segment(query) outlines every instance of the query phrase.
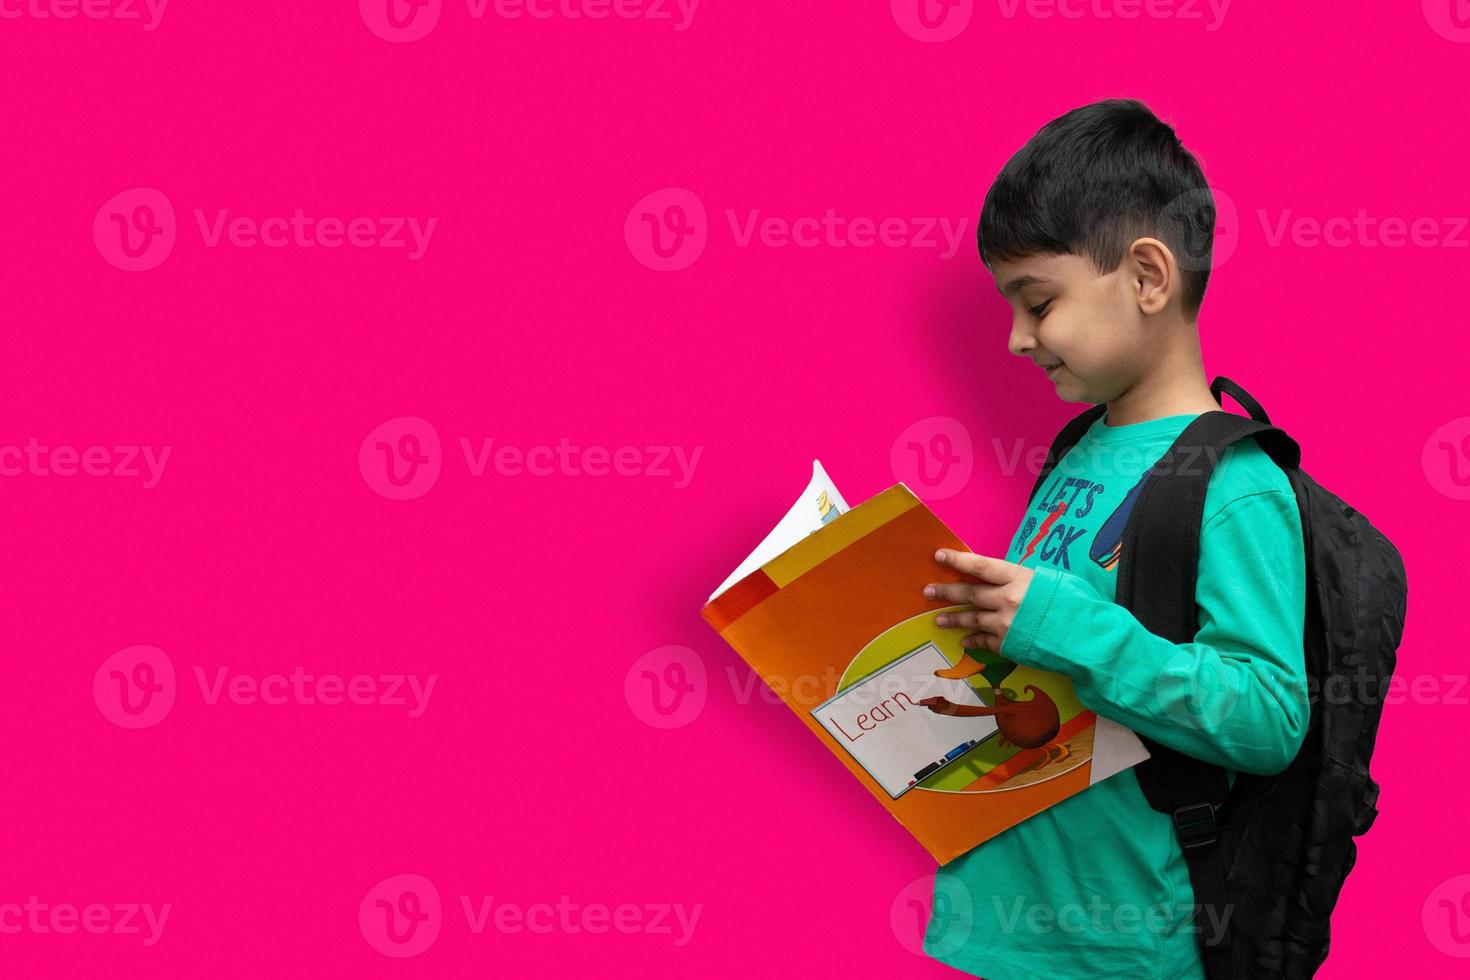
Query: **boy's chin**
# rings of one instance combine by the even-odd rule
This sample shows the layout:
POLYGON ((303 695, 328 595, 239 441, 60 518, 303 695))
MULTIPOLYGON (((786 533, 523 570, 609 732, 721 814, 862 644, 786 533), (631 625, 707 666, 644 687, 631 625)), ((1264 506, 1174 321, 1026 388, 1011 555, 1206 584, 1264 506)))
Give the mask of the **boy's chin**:
POLYGON ((1061 401, 1070 403, 1088 401, 1084 385, 1064 368, 1061 373, 1049 383, 1053 385, 1055 394, 1061 401))

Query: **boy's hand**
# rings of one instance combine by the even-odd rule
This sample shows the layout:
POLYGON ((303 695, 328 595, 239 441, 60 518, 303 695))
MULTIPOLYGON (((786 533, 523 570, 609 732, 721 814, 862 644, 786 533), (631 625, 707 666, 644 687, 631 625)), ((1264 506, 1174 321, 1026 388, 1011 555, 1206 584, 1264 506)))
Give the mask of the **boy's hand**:
POLYGON ((966 552, 940 550, 934 555, 937 562, 980 580, 976 583, 936 583, 925 586, 925 597, 976 606, 975 611, 940 613, 935 619, 938 626, 973 630, 960 641, 964 646, 998 653, 1033 578, 1031 569, 999 559, 966 552))

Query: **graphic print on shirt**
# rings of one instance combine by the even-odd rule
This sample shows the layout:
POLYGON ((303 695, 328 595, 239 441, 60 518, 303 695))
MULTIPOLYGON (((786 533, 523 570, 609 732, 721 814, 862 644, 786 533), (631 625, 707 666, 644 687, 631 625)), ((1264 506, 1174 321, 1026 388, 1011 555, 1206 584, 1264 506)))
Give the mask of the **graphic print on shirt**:
POLYGON ((1144 477, 1140 477, 1127 494, 1124 499, 1099 529, 1089 550, 1089 556, 1105 570, 1113 571, 1119 559, 1124 532, 1132 510, 1144 483, 1144 477))
MULTIPOLYGON (((1099 502, 1096 497, 1107 489, 1103 483, 1076 477, 1057 478, 1038 499, 1034 509, 1046 513, 1045 517, 1028 516, 1013 547, 1021 547, 1021 554, 1014 560, 1021 564, 1038 552, 1040 561, 1057 568, 1072 570, 1071 560, 1078 548, 1077 542, 1086 532, 1086 528, 1073 523, 1087 516, 1099 502)), ((1097 530, 1088 549, 1088 557, 1106 571, 1114 570, 1119 558, 1124 531, 1144 482, 1145 472, 1130 489, 1123 499, 1097 530)))

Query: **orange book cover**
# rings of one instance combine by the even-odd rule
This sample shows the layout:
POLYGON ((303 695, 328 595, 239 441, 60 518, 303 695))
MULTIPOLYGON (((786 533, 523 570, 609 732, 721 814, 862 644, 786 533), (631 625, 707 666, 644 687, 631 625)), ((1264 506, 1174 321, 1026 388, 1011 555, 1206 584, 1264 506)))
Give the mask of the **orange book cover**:
POLYGON ((1081 706, 1066 676, 1017 665, 994 654, 960 647, 964 631, 937 627, 933 617, 950 606, 922 595, 924 584, 965 579, 932 559, 937 549, 971 550, 902 483, 849 510, 817 462, 811 486, 777 528, 701 610, 704 618, 940 864, 1095 783, 1149 757, 1132 731, 1081 706), (965 718, 940 713, 920 702, 934 697, 991 710, 965 718), (975 671, 965 678, 940 676, 975 671))

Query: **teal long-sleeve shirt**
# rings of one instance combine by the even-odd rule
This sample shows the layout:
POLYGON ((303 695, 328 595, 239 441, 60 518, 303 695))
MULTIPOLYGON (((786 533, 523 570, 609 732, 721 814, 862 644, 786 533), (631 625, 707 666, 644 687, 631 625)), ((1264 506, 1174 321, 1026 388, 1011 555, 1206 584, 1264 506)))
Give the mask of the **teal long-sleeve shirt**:
MULTIPOLYGON (((1029 506, 1005 557, 1035 573, 999 652, 1004 660, 1070 675, 1083 705, 1158 742, 1236 772, 1273 773, 1286 768, 1304 740, 1310 709, 1304 664, 1305 560, 1299 511, 1287 477, 1252 439, 1230 448, 1215 466, 1206 494, 1196 595, 1200 628, 1193 642, 1177 645, 1150 632, 1114 600, 1118 549, 1141 479, 1193 417, 1190 413, 1112 427, 1102 416, 1063 460, 1029 506)), ((1194 920, 1192 888, 1169 816, 1150 808, 1131 770, 1120 773, 1017 825, 939 869, 924 950, 939 960, 988 980, 1082 980, 1088 978, 1191 980, 1204 977, 1194 929, 1218 929, 1218 922, 1194 920)))

